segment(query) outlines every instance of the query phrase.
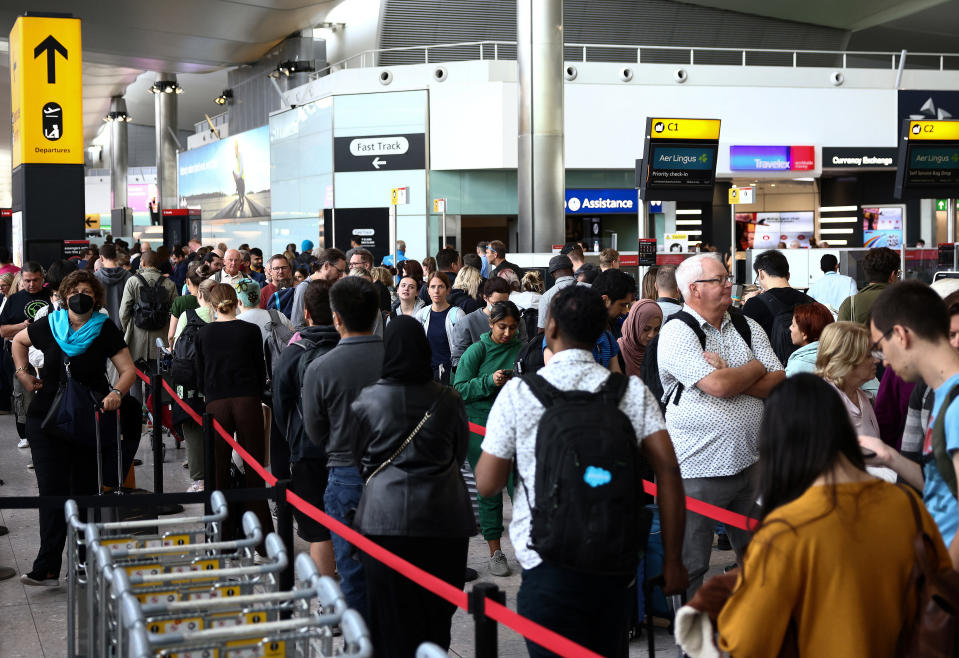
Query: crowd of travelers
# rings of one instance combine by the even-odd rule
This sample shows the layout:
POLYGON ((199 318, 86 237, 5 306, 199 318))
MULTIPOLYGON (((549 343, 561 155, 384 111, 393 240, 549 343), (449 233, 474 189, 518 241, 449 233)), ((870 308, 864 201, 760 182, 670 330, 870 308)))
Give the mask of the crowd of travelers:
MULTIPOLYGON (((541 269, 513 264, 503 241, 482 242, 468 255, 448 246, 420 262, 407 257, 404 243, 378 267, 365 247, 317 249, 309 239, 266 258, 257 247, 129 244, 113 239, 77 259, 16 265, 0 246, 1 411, 15 415, 20 448, 29 449, 40 495, 80 495, 125 485, 109 467, 98 482, 95 448, 86 430, 64 431, 65 391, 80 386, 98 400, 104 461, 131 473, 144 422, 166 422, 185 445, 192 492, 202 492, 209 468, 217 488, 264 487, 263 477, 243 465, 225 441, 216 441, 213 464, 204 463, 203 431, 175 404, 171 421, 146 418, 150 390, 134 373, 160 371, 192 410, 209 413, 254 457, 307 502, 459 589, 479 575, 466 565, 469 537, 482 533, 492 577, 509 576, 511 559, 522 571, 518 613, 605 656, 625 656, 637 592, 655 575, 662 591, 689 599, 675 622, 690 655, 900 655, 909 646, 956 656, 959 550, 956 474, 959 462, 959 337, 959 291, 944 297, 921 281, 901 281, 899 254, 884 248, 870 250, 860 265, 867 284, 861 291, 830 254, 822 257, 823 277, 806 292, 791 287, 788 260, 774 249, 755 258, 755 290, 734 305, 731 276, 716 253, 693 254, 677 266, 653 267, 639 283, 610 248, 589 264, 580 244, 569 243, 541 269), (686 510, 686 495, 759 521, 751 532, 686 510), (706 580, 714 546, 732 548, 736 564, 725 573, 706 580), (662 574, 652 573, 642 557, 656 522, 662 574), (953 630, 929 640, 927 617, 937 604, 953 630), (503 548, 505 489, 511 505, 510 554, 503 548), (643 492, 643 478, 657 483, 655 502, 643 492)), ((454 606, 364 553, 298 510, 295 523, 322 575, 337 576, 348 603, 366 617, 379 656, 411 656, 424 640, 449 649, 454 606)), ((58 586, 66 531, 62 511, 40 510, 40 548, 24 585, 58 586)), ((266 532, 274 526, 267 502, 248 501, 266 532)), ((528 641, 530 656, 552 655, 528 641)))

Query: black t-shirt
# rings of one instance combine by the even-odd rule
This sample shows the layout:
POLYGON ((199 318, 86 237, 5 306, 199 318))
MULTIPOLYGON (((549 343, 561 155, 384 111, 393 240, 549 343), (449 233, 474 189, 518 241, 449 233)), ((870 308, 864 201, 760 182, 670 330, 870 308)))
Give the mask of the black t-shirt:
POLYGON ((38 311, 50 304, 51 289, 45 287, 38 293, 32 294, 22 290, 10 296, 7 300, 0 317, 0 325, 10 325, 22 323, 26 319, 33 320, 38 311))
POLYGON ((743 308, 743 313, 760 324, 767 335, 771 333, 774 318, 767 304, 760 298, 764 295, 771 295, 787 307, 792 308, 798 304, 811 303, 815 300, 798 290, 791 288, 773 288, 747 301, 743 308))
POLYGON ((196 340, 197 361, 203 384, 203 392, 207 402, 228 398, 249 396, 262 397, 266 383, 266 374, 262 334, 257 324, 236 320, 224 322, 210 322, 199 330, 196 340))
MULTIPOLYGON (((106 361, 127 347, 121 332, 113 322, 107 321, 102 324, 100 333, 84 353, 69 358, 71 375, 77 381, 89 387, 102 399, 109 391, 110 387, 106 375, 106 361)), ((44 355, 44 366, 40 371, 40 378, 43 382, 43 387, 37 394, 28 411, 29 415, 43 418, 49 410, 60 384, 60 379, 64 374, 63 353, 55 339, 47 316, 29 325, 27 331, 33 346, 42 351, 44 355)))

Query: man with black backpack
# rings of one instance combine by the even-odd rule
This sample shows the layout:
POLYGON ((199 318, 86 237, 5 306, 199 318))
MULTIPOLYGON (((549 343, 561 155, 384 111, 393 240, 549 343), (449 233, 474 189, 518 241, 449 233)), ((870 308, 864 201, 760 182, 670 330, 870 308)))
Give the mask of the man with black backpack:
POLYGON ((815 300, 798 290, 792 288, 789 283, 789 262, 780 251, 770 250, 757 255, 753 266, 757 276, 757 284, 762 292, 748 300, 743 307, 743 313, 757 322, 764 330, 778 359, 784 365, 797 346, 792 343, 790 328, 794 307, 800 304, 811 303, 815 300))
MULTIPOLYGON (((611 372, 594 361, 591 348, 607 326, 608 311, 600 294, 585 286, 570 286, 557 293, 551 302, 544 334, 552 357, 536 375, 513 379, 504 386, 492 408, 476 474, 479 494, 490 497, 505 487, 515 459, 518 476, 509 535, 524 574, 517 601, 518 613, 603 655, 618 655, 626 640, 625 593, 635 574, 649 529, 642 503, 643 482, 640 470, 643 459, 656 472, 663 531, 665 592, 676 593, 684 589, 688 580, 680 555, 685 513, 683 489, 676 460, 657 402, 638 379, 611 372)), ((553 655, 535 644, 526 642, 531 656, 553 655)))
MULTIPOLYGON (((304 292, 304 308, 300 313, 306 325, 299 332, 299 339, 291 343, 280 355, 273 372, 273 411, 276 425, 286 438, 290 451, 291 472, 285 474, 273 473, 280 478, 291 477, 293 491, 317 508, 324 510, 324 498, 328 477, 325 451, 310 441, 305 432, 301 394, 306 369, 313 360, 329 351, 338 344, 340 336, 334 326, 329 301, 329 291, 334 282, 323 278, 309 281, 304 292)), ((310 553, 322 575, 332 576, 335 572, 334 551, 329 530, 294 508, 299 537, 310 543, 310 553)))
MULTIPOLYGON (((752 514, 756 503, 753 477, 754 465, 758 460, 758 433, 764 410, 763 398, 784 378, 784 371, 760 325, 731 308, 732 283, 725 267, 715 254, 703 253, 690 257, 677 267, 676 278, 686 306, 663 325, 655 348, 666 406, 665 420, 679 463, 686 495, 741 514, 752 514)), ((700 574, 691 582, 690 596, 696 591, 709 564, 715 521, 689 511, 686 521, 682 558, 690 574, 700 574)), ((727 527, 729 539, 739 555, 748 543, 748 532, 727 527)))
MULTIPOLYGON (((177 295, 175 284, 157 269, 158 255, 152 250, 141 253, 140 269, 127 280, 120 305, 119 314, 125 340, 130 350, 133 360, 141 369, 148 368, 150 373, 155 371, 157 358, 157 339, 161 339, 163 345, 166 345, 170 319, 170 309, 173 301, 177 295)), ((138 381, 130 391, 131 395, 142 402, 145 398, 138 381)))

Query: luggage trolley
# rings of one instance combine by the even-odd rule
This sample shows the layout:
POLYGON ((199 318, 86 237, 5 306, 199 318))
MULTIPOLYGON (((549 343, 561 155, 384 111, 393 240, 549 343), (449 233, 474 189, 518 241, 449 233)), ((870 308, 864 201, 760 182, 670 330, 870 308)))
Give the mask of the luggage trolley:
MULTIPOLYGON (((126 591, 142 602, 170 602, 183 599, 207 601, 211 599, 263 592, 274 592, 277 588, 279 574, 289 563, 284 545, 276 534, 270 533, 265 542, 268 558, 261 564, 251 564, 256 558, 236 561, 236 553, 211 553, 189 556, 188 560, 177 554, 172 560, 169 555, 150 562, 137 561, 124 563, 116 561, 108 548, 93 540, 89 544, 94 556, 88 560, 89 570, 97 578, 89 588, 96 596, 96 600, 90 601, 90 608, 97 614, 90 619, 91 655, 125 655, 118 645, 119 613, 119 591, 126 591)), ((249 535, 257 535, 261 532, 255 517, 252 513, 244 518, 249 535)), ((253 543, 247 542, 246 550, 252 553, 253 543)))
POLYGON ((369 655, 369 640, 365 625, 355 612, 349 611, 341 590, 331 578, 321 576, 308 554, 300 554, 296 560, 296 570, 301 586, 293 591, 258 594, 202 601, 177 601, 168 603, 144 604, 125 591, 121 592, 124 645, 133 657, 175 654, 179 656, 302 656, 369 655), (341 625, 346 641, 343 653, 335 652, 333 641, 333 625, 341 625), (318 604, 318 610, 310 612, 314 599, 318 604))
POLYGON ((109 541, 115 549, 154 548, 173 543, 200 544, 219 541, 221 534, 221 524, 227 517, 227 501, 221 492, 213 491, 210 498, 212 514, 196 517, 165 518, 161 519, 88 524, 81 521, 78 504, 72 500, 67 501, 64 508, 67 526, 67 538, 68 626, 67 649, 68 656, 89 655, 86 639, 89 628, 85 625, 91 611, 89 605, 91 591, 88 585, 93 572, 88 571, 84 556, 88 528, 93 527, 97 538, 106 535, 100 541, 109 541), (132 534, 152 529, 153 534, 132 534))

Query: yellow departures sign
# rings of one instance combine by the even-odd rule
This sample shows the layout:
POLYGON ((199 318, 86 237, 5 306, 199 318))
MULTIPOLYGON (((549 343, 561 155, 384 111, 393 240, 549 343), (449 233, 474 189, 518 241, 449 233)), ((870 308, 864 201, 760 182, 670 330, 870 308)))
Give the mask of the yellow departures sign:
POLYGON ((11 98, 12 112, 12 168, 27 163, 64 164, 84 164, 83 143, 81 19, 20 16, 10 33, 11 98))
POLYGON ((959 120, 919 120, 917 121, 909 121, 908 140, 927 140, 950 141, 954 140, 959 141, 959 120))
POLYGON ((720 132, 720 120, 716 119, 653 118, 651 122, 650 139, 691 139, 718 140, 720 132))

